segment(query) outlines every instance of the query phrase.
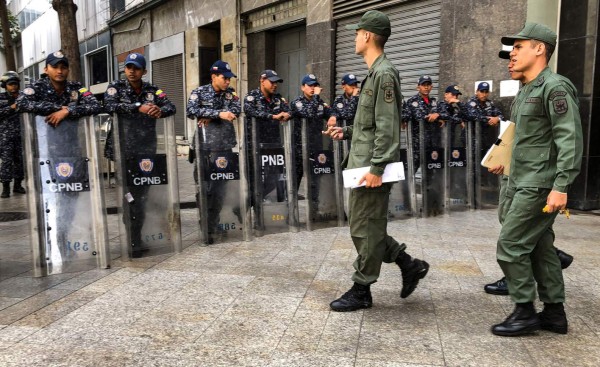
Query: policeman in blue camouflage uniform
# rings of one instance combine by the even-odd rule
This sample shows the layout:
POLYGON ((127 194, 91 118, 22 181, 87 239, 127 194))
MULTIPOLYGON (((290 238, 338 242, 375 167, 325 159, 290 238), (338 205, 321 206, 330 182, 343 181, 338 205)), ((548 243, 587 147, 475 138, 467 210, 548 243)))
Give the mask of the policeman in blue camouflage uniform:
POLYGON ((0 159, 2 162, 0 168, 0 182, 2 182, 3 188, 0 198, 8 198, 10 195, 10 183, 14 178, 13 193, 25 194, 25 189, 20 185, 24 178, 20 126, 20 119, 17 110, 16 99, 19 95, 20 83, 20 79, 17 73, 13 71, 9 71, 4 74, 0 80, 2 88, 6 89, 6 92, 0 94, 0 159))
POLYGON ((489 83, 485 82, 482 82, 478 84, 476 95, 470 98, 467 103, 467 107, 470 115, 474 117, 474 122, 478 123, 485 127, 488 126, 497 126, 501 120, 505 119, 500 109, 489 99, 490 87, 489 83))
POLYGON ((37 115, 46 116, 46 121, 49 125, 57 127, 63 119, 68 118, 76 119, 82 117, 101 113, 101 106, 92 93, 85 88, 78 81, 66 81, 69 73, 69 61, 60 50, 49 55, 46 59, 45 72, 47 76, 36 81, 24 89, 20 94, 17 100, 18 112, 29 112, 37 115))
MULTIPOLYGON (((291 119, 290 109, 287 102, 277 91, 278 83, 282 83, 283 79, 273 70, 267 69, 260 74, 259 87, 248 92, 244 99, 244 108, 249 157, 253 157, 252 135, 251 137, 252 125, 252 118, 256 119, 257 126, 258 142, 263 143, 275 144, 283 146, 280 134, 280 124, 291 119)), ((266 174, 267 178, 263 184, 263 197, 269 194, 273 189, 277 188, 278 192, 277 196, 279 201, 284 201, 285 195, 283 187, 277 187, 278 178, 272 174, 266 174)), ((249 173, 249 182, 250 192, 254 192, 254 176, 253 159, 248 159, 249 173)), ((250 200, 254 200, 253 194, 250 200)))
MULTIPOLYGON (((69 61, 62 51, 57 51, 48 55, 46 59, 46 65, 44 71, 46 75, 23 89, 17 99, 18 112, 31 113, 41 116, 46 116, 45 122, 54 128, 47 131, 48 153, 53 157, 81 157, 82 153, 76 137, 73 136, 72 130, 63 130, 59 124, 66 119, 75 119, 96 114, 101 112, 101 106, 92 93, 82 86, 79 82, 66 80, 69 74, 69 61)), ((62 251, 69 238, 62 237, 68 235, 75 210, 69 210, 75 203, 77 192, 62 192, 57 202, 57 207, 53 208, 55 213, 62 213, 57 224, 59 228, 54 228, 55 232, 61 234, 57 241, 62 251)), ((83 172, 79 167, 75 167, 74 172, 83 172)))
POLYGON ((341 86, 343 93, 335 98, 331 108, 331 116, 328 122, 328 126, 335 126, 337 121, 344 121, 343 127, 353 125, 354 118, 358 104, 360 90, 358 86, 359 81, 354 74, 346 74, 342 77, 341 86))
POLYGON ((467 105, 460 101, 459 97, 462 93, 458 85, 451 85, 446 88, 444 95, 444 100, 439 103, 438 107, 439 119, 448 125, 452 147, 464 147, 466 142, 465 133, 466 124, 474 118, 469 113, 467 105))
MULTIPOLYGON (((308 125, 308 152, 317 151, 323 148, 321 131, 323 131, 324 123, 324 119, 331 115, 331 108, 321 99, 320 94, 322 90, 318 81, 314 74, 306 74, 301 81, 301 88, 302 94, 293 100, 290 105, 292 117, 295 119, 293 138, 295 155, 296 177, 296 186, 298 189, 303 175, 303 167, 302 144, 301 128, 302 124, 301 119, 307 119, 308 125)), ((318 187, 314 186, 312 191, 313 199, 316 203, 318 196, 318 187)))
MULTIPOLYGON (((237 145, 235 130, 232 122, 241 114, 241 106, 239 98, 234 90, 230 85, 230 78, 236 77, 228 63, 218 60, 210 67, 211 83, 195 89, 191 92, 186 111, 187 117, 198 121, 198 128, 196 132, 199 136, 200 147, 202 156, 195 158, 211 161, 225 153, 231 153, 233 148, 237 145)), ((212 235, 216 233, 225 196, 227 181, 206 181, 209 244, 214 242, 212 235)), ((194 165, 194 181, 198 183, 198 176, 197 165, 194 165)), ((240 217, 239 208, 235 213, 240 217)), ((195 138, 191 148, 195 148, 195 138)), ((197 201, 199 206, 199 198, 197 193, 197 201)))
MULTIPOLYGON (((133 119, 137 120, 136 124, 129 124, 124 136, 120 136, 121 140, 122 157, 129 157, 142 154, 155 154, 157 149, 156 130, 156 119, 167 117, 175 114, 176 110, 175 105, 170 101, 162 90, 155 86, 142 80, 143 75, 147 74, 145 57, 137 52, 128 55, 125 61, 125 74, 126 80, 117 80, 110 83, 104 95, 104 104, 106 112, 110 114, 115 113, 128 119, 133 119)), ((141 257, 144 245, 141 236, 141 232, 145 217, 145 204, 150 186, 133 186, 126 188, 134 199, 131 203, 124 201, 124 208, 131 221, 132 257, 141 257)), ((113 160, 112 133, 105 146, 105 155, 113 160)))
MULTIPOLYGON (((437 113, 437 101, 435 97, 430 97, 430 93, 432 89, 432 80, 430 76, 424 75, 419 78, 417 86, 418 93, 406 100, 403 106, 402 115, 402 121, 407 127, 411 129, 412 137, 412 143, 414 167, 415 172, 419 168, 420 162, 420 153, 419 148, 421 143, 419 137, 419 124, 421 120, 425 121, 426 130, 425 137, 434 140, 434 136, 439 137, 439 122, 435 123, 439 116, 437 113)), ((432 145, 431 141, 421 142, 427 146, 438 146, 432 145)))

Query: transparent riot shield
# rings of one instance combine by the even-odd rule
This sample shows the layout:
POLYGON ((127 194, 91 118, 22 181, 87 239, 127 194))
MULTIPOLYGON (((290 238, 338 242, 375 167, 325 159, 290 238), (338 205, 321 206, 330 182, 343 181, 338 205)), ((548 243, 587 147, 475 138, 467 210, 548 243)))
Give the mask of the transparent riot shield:
POLYGON ((87 270, 97 267, 108 268, 110 263, 106 214, 104 203, 104 191, 100 169, 100 152, 98 142, 99 127, 92 118, 62 120, 56 128, 45 123, 45 117, 28 114, 22 114, 23 131, 23 146, 25 151, 27 170, 28 205, 30 216, 31 241, 34 266, 34 276, 38 277, 55 274, 87 270))
POLYGON ((181 251, 181 238, 176 150, 173 117, 158 119, 139 119, 126 117, 115 114, 113 124, 115 160, 117 179, 117 201, 119 217, 119 231, 122 254, 123 258, 136 258, 181 251))
POLYGON ((470 166, 469 151, 467 141, 468 130, 466 124, 447 123, 444 134, 445 140, 445 146, 449 148, 445 150, 445 161, 447 166, 446 177, 448 181, 446 183, 446 208, 451 211, 466 210, 470 208, 472 200, 472 176, 470 166))
POLYGON ((250 174, 251 190, 252 194, 251 203, 254 210, 254 232, 258 236, 268 233, 278 233, 298 230, 298 215, 296 185, 294 165, 295 160, 292 143, 293 120, 281 124, 275 120, 259 120, 252 117, 249 122, 251 144, 249 144, 249 149, 252 155, 250 174))
POLYGON ((300 223, 305 219, 307 229, 310 230, 338 225, 339 212, 338 208, 339 198, 342 194, 343 186, 336 185, 336 170, 333 144, 330 138, 323 136, 322 132, 326 125, 324 120, 303 118, 294 120, 296 124, 300 124, 301 134, 300 145, 294 151, 303 153, 297 159, 297 165, 301 165, 297 170, 297 183, 299 188, 301 179, 303 176, 305 200, 301 202, 306 205, 300 205, 300 223))
POLYGON ((416 194, 416 198, 419 215, 425 217, 440 215, 445 213, 445 206, 447 187, 445 156, 444 143, 447 139, 443 134, 447 134, 446 125, 442 127, 439 122, 430 122, 423 120, 419 120, 419 155, 418 166, 415 171, 415 182, 417 187, 416 194))
POLYGON ((411 163, 409 167, 409 155, 412 162, 412 152, 409 152, 408 135, 408 129, 401 126, 400 135, 400 161, 403 161, 405 172, 405 180, 402 180, 392 186, 390 193, 388 208, 388 220, 406 219, 413 215, 413 202, 411 202, 412 194, 414 192, 413 179, 413 172, 407 168, 413 168, 411 163))
POLYGON ((485 168, 481 166, 481 162, 487 151, 494 143, 497 139, 499 134, 499 126, 481 125, 481 123, 472 124, 470 131, 472 136, 471 141, 473 154, 474 182, 474 204, 475 208, 483 208, 496 206, 498 202, 499 188, 499 176, 491 173, 485 168))
POLYGON ((245 196, 246 192, 240 185, 246 179, 240 175, 240 156, 237 142, 236 123, 225 120, 212 120, 206 125, 198 127, 195 136, 195 157, 194 178, 197 184, 197 198, 201 238, 201 242, 205 244, 240 241, 244 239, 245 217, 243 209, 243 204, 246 200, 245 196))

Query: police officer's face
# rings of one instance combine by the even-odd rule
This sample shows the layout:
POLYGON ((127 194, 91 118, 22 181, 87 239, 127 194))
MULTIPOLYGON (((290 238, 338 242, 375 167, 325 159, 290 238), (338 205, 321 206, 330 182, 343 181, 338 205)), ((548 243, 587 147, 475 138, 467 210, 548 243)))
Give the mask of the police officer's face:
POLYGON ((345 94, 350 95, 351 95, 355 88, 356 90, 357 86, 355 85, 342 84, 341 87, 345 94))
POLYGON ((478 90, 477 92, 476 90, 476 95, 477 99, 481 102, 484 102, 488 100, 489 92, 488 90, 483 90, 485 91, 478 90))
POLYGON ((367 41, 367 40, 371 35, 370 33, 361 29, 356 30, 355 43, 355 53, 359 55, 363 55, 366 49, 367 41))
POLYGON ((417 86, 417 89, 420 95, 425 96, 429 96, 430 93, 432 89, 432 83, 426 82, 423 83, 417 86))
POLYGON ((11 82, 6 84, 6 91, 10 94, 15 94, 19 92, 20 86, 18 82, 11 82))
POLYGON ((144 74, 145 75, 146 74, 146 70, 144 70, 138 67, 133 64, 127 64, 125 67, 125 75, 128 81, 131 82, 136 82, 141 80, 144 74))
POLYGON ((47 75, 51 81, 60 82, 64 82, 67 78, 69 74, 69 68, 62 62, 61 62, 54 66, 49 64, 47 64, 44 70, 47 75))
POLYGON ((221 74, 212 74, 211 77, 213 88, 217 91, 226 91, 230 84, 230 78, 226 77, 225 77, 221 74))
POLYGON ((319 85, 317 84, 312 85, 304 84, 301 87, 301 91, 303 92, 306 97, 312 97, 314 94, 315 87, 319 85))
POLYGON ((273 94, 276 92, 278 85, 278 83, 277 82, 273 82, 265 78, 261 80, 261 89, 265 92, 269 94, 273 94))

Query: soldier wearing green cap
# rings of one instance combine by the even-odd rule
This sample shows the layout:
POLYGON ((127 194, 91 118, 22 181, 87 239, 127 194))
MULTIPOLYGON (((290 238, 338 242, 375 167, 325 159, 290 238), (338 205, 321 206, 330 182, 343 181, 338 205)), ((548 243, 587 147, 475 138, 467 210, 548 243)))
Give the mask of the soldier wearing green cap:
POLYGON ((565 295, 561 266, 553 245, 555 235, 552 226, 557 214, 566 208, 568 189, 579 172, 582 156, 582 132, 576 88, 568 79, 552 72, 547 65, 556 45, 556 34, 544 25, 529 22, 517 35, 502 38, 502 44, 514 46, 510 56, 514 77, 524 84, 512 103, 511 119, 516 125, 510 173, 506 186, 501 194, 499 216, 504 219, 497 245, 497 260, 505 275, 510 296, 516 304, 514 311, 505 321, 492 327, 492 334, 503 336, 515 336, 531 333, 541 329, 563 334, 568 333, 568 324, 563 304, 565 295), (533 305, 536 295, 536 281, 540 300, 544 303, 544 310, 538 314, 533 305))
POLYGON ((402 107, 402 98, 400 90, 400 80, 398 72, 383 52, 384 45, 391 33, 391 25, 388 17, 381 12, 372 10, 365 13, 358 24, 346 28, 356 30, 355 45, 356 54, 362 55, 369 69, 368 74, 363 81, 353 126, 339 127, 330 127, 326 133, 336 140, 352 139, 351 149, 343 164, 347 168, 370 167, 370 171, 363 176, 358 184, 365 183, 365 187, 356 188, 351 190, 349 202, 350 209, 349 216, 350 233, 358 254, 354 264, 355 272, 352 278, 354 283, 351 289, 329 305, 335 311, 352 311, 373 306, 369 285, 376 282, 379 276, 382 263, 395 263, 402 269, 403 285, 400 295, 404 299, 414 291, 420 279, 424 278, 430 266, 424 261, 413 258, 405 252, 406 247, 387 234, 387 224, 388 204, 391 184, 382 182, 382 175, 387 164, 399 161, 400 126, 402 107))

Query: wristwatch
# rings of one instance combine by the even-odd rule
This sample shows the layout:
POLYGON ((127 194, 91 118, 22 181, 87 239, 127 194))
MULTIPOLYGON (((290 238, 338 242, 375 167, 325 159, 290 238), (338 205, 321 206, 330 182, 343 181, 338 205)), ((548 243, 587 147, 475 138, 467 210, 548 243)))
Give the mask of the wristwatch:
POLYGON ((141 102, 137 102, 136 101, 135 106, 139 108, 141 106, 141 102))

